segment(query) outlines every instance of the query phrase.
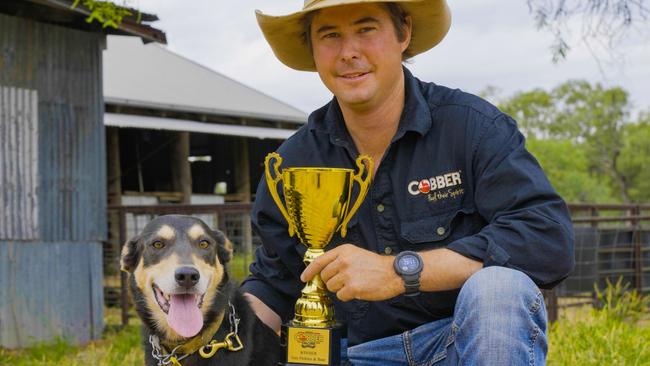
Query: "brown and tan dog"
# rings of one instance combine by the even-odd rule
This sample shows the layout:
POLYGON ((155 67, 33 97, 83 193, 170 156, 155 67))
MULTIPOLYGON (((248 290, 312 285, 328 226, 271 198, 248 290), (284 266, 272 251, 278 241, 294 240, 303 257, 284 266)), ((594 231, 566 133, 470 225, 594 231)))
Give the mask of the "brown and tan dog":
POLYGON ((199 219, 187 216, 169 215, 158 217, 150 222, 139 235, 127 242, 123 248, 121 258, 121 269, 129 273, 129 283, 137 312, 143 323, 146 365, 180 364, 184 366, 197 365, 276 365, 280 358, 279 337, 259 320, 235 285, 229 279, 225 265, 232 257, 232 244, 221 232, 212 230, 199 219))

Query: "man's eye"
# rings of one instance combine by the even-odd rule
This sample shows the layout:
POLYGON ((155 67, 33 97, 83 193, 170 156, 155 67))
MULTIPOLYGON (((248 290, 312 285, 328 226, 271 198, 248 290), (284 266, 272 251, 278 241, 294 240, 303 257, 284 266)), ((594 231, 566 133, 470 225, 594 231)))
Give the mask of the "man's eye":
POLYGON ((375 29, 374 27, 364 27, 359 30, 360 33, 366 33, 371 31, 375 29))
POLYGON ((332 32, 333 33, 328 33, 323 36, 324 39, 331 38, 338 38, 338 33, 332 32))

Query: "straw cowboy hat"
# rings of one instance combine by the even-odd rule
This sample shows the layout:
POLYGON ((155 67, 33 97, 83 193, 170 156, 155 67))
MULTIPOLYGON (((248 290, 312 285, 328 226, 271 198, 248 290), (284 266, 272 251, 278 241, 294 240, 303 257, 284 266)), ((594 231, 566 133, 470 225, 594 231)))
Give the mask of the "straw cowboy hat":
MULTIPOLYGON (((256 10, 257 21, 265 37, 277 58, 286 65, 296 70, 309 71, 316 71, 314 61, 309 48, 304 42, 302 37, 303 31, 302 18, 306 13, 324 8, 351 4, 381 2, 381 0, 304 0, 303 10, 284 16, 273 16, 264 14, 260 11, 256 10)), ((390 2, 398 3, 411 17, 413 30, 411 42, 408 50, 412 56, 426 51, 438 44, 444 37, 448 31, 451 23, 451 15, 445 0, 391 0, 390 2)))

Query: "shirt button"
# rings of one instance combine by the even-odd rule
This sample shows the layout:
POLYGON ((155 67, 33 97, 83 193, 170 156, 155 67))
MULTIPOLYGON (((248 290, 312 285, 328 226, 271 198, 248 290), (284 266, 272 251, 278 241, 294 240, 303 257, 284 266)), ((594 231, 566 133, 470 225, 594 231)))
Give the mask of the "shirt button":
POLYGON ((376 208, 378 212, 382 213, 382 211, 383 213, 385 208, 384 205, 380 204, 378 204, 376 208))
POLYGON ((444 227, 438 227, 436 231, 439 236, 440 236, 444 235, 446 231, 444 227))
POLYGON ((392 248, 390 247, 385 247, 384 252, 386 254, 390 255, 392 252, 392 248))

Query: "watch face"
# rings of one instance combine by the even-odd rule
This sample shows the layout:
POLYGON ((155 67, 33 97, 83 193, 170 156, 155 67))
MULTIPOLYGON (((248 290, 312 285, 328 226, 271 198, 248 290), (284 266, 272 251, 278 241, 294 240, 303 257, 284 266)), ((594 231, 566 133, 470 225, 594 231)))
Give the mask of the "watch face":
POLYGON ((406 274, 416 273, 420 267, 420 263, 419 258, 413 255, 405 255, 400 257, 398 262, 398 266, 401 271, 406 274))

